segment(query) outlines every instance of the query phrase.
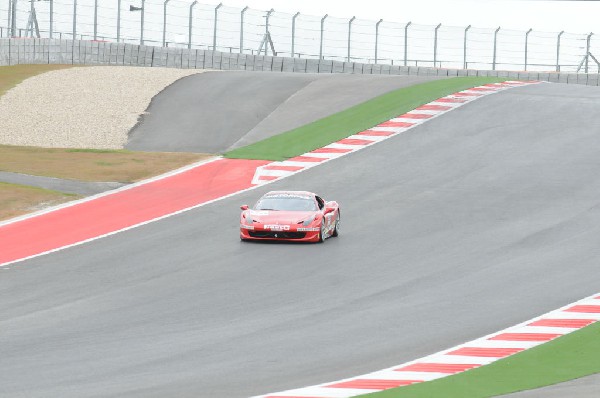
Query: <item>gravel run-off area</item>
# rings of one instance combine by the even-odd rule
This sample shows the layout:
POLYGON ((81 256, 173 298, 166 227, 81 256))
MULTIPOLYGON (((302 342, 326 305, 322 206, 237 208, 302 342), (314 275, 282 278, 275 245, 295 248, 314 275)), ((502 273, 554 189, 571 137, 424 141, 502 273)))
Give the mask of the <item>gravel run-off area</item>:
POLYGON ((202 72, 201 70, 185 70, 169 68, 152 68, 121 66, 94 66, 52 71, 26 79, 0 98, 0 144, 8 145, 65 148, 122 149, 128 141, 128 134, 148 107, 153 97, 165 88, 180 78, 202 72))

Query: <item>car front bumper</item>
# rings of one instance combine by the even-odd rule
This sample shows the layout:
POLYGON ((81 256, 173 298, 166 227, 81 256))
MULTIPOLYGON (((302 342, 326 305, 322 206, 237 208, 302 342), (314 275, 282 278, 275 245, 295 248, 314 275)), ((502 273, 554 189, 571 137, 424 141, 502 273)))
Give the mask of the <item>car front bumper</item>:
POLYGON ((263 225, 257 224, 250 226, 251 225, 240 224, 240 238, 243 240, 270 240, 285 241, 308 242, 315 242, 319 241, 320 228, 316 227, 307 227, 291 225, 280 226, 281 229, 277 229, 265 228, 263 225))

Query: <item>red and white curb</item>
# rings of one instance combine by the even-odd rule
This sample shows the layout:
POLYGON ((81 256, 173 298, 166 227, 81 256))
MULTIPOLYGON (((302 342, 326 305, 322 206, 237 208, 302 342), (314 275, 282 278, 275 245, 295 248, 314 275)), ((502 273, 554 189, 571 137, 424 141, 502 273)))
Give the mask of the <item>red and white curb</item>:
POLYGON ((391 119, 371 128, 307 153, 283 161, 273 162, 257 168, 256 172, 252 181, 252 185, 260 185, 280 179, 359 150, 407 131, 425 122, 482 97, 515 87, 540 83, 536 81, 523 82, 519 81, 507 81, 500 83, 486 84, 446 96, 419 107, 409 112, 391 119))
POLYGON ((596 294, 572 304, 509 328, 426 357, 371 373, 347 379, 291 390, 253 397, 257 398, 340 398, 351 397, 437 379, 459 373, 488 364, 550 341, 594 323, 600 321, 600 294, 596 294))

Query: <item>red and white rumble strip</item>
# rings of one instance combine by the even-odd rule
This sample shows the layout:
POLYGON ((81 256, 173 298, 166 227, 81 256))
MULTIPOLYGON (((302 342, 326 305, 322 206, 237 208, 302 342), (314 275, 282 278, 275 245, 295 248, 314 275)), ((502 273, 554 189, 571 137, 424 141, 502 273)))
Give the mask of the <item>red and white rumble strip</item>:
POLYGON ((507 81, 501 83, 487 84, 452 94, 419 107, 407 113, 391 119, 369 129, 350 136, 326 146, 284 161, 274 162, 258 167, 252 181, 252 185, 261 185, 293 174, 356 151, 404 132, 425 122, 484 96, 515 87, 540 83, 536 81, 525 82, 519 81, 507 81))
POLYGON ((600 294, 596 294, 562 308, 504 330, 420 359, 375 372, 351 378, 293 390, 258 396, 253 398, 340 398, 351 397, 441 378, 459 373, 491 363, 539 345, 587 326, 600 320, 600 294))

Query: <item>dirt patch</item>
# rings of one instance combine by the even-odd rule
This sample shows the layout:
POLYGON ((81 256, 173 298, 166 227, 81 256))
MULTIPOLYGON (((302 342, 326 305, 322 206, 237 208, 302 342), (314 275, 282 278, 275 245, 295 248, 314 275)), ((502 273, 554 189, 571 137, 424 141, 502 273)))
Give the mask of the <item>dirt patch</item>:
POLYGON ((0 220, 5 220, 42 209, 46 207, 53 206, 66 202, 80 198, 78 195, 69 194, 32 187, 13 184, 9 184, 0 182, 0 220))
POLYGON ((133 182, 161 174, 195 162, 207 159, 213 156, 206 154, 184 153, 137 152, 121 150, 60 149, 52 148, 21 147, 0 145, 0 171, 13 172, 34 175, 86 181, 96 181, 133 182))

